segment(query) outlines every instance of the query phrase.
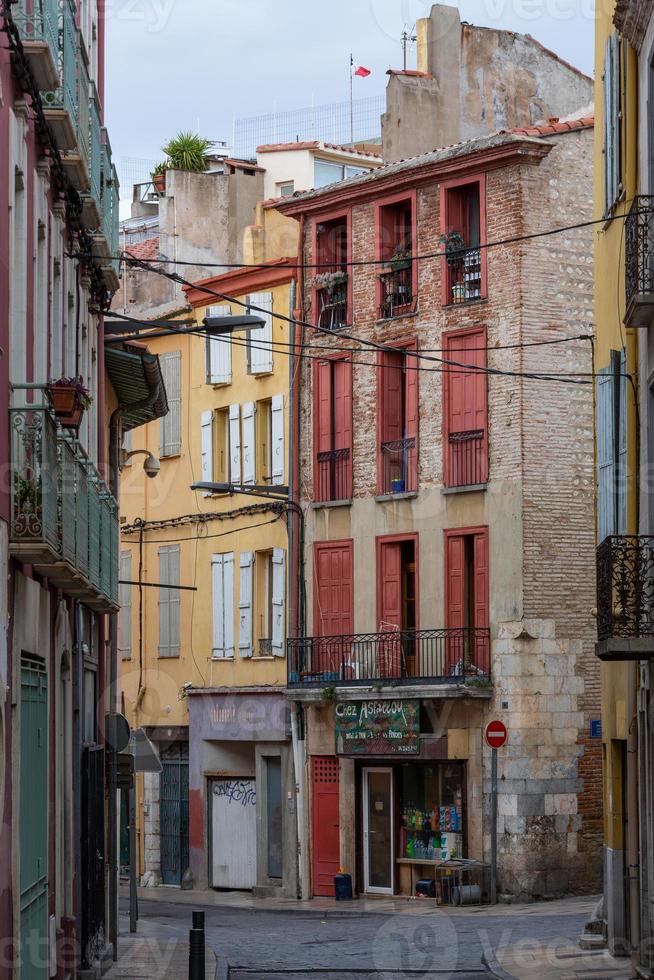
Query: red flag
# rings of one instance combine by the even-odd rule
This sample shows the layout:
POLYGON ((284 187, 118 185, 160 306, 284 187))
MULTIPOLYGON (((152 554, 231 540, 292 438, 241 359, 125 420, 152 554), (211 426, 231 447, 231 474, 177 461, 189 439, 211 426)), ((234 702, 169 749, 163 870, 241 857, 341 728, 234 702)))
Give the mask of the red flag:
POLYGON ((354 75, 362 77, 367 77, 371 74, 371 70, 370 70, 363 66, 358 66, 355 70, 354 75))

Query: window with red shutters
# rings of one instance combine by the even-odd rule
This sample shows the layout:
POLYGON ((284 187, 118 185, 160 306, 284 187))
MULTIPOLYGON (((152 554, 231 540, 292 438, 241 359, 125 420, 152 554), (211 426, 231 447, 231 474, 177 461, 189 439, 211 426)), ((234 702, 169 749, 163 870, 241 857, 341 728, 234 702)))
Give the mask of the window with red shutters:
POLYGON ((350 322, 350 294, 351 288, 348 263, 350 251, 349 236, 349 215, 340 215, 329 219, 318 220, 315 226, 314 253, 317 267, 314 283, 315 324, 325 329, 336 330, 343 328, 350 322))
POLYGON ((445 623, 447 631, 446 644, 446 674, 459 674, 488 675, 490 666, 489 611, 489 566, 488 527, 451 530, 445 531, 445 623))
POLYGON ((318 502, 349 500, 352 495, 352 363, 350 359, 333 358, 314 362, 314 499, 318 502))
POLYGON ((485 179, 483 175, 476 179, 448 181, 441 184, 441 241, 444 254, 442 261, 442 305, 465 303, 485 298, 487 294, 486 276, 486 222, 485 179))
POLYGON ((384 319, 405 315, 415 310, 417 294, 417 263, 411 258, 416 252, 416 231, 415 220, 416 196, 414 191, 407 196, 395 196, 377 204, 376 226, 377 232, 377 257, 385 263, 379 274, 377 293, 378 317, 384 319))
POLYGON ((419 423, 418 388, 418 362, 414 353, 417 344, 413 343, 393 351, 382 351, 379 356, 378 367, 378 491, 381 495, 418 491, 418 445, 419 423))
POLYGON ((443 358, 449 363, 443 373, 444 397, 444 484, 449 487, 477 486, 485 484, 488 479, 488 412, 487 381, 486 332, 483 327, 443 334, 443 358))

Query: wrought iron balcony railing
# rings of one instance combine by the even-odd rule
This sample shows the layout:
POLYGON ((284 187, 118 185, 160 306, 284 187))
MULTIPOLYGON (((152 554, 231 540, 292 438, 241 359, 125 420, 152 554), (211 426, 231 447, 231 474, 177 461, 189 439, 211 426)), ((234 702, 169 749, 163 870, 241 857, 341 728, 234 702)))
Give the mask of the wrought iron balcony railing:
MULTIPOLYGON (((654 656, 654 536, 609 536, 599 546, 597 552, 597 624, 599 641, 619 641, 609 644, 617 658, 628 659, 629 643, 624 641, 646 640, 645 646, 650 647, 654 656), (623 647, 622 654, 617 648, 623 647)), ((633 643, 635 653, 638 645, 633 643)))
POLYGON ((348 286, 346 281, 330 289, 318 289, 317 294, 318 314, 317 325, 322 328, 332 330, 341 329, 347 325, 348 317, 348 286))
POLYGON ((381 443, 381 478, 382 484, 380 490, 382 494, 413 492, 418 490, 416 442, 415 437, 408 437, 401 439, 381 443))
POLYGON ((61 429, 48 409, 42 407, 11 409, 11 507, 10 546, 13 554, 36 567, 54 583, 83 598, 89 606, 103 612, 114 610, 118 603, 118 520, 117 503, 95 468, 75 441, 61 429))
POLYGON ((441 628, 428 630, 403 630, 364 634, 296 638, 287 640, 289 687, 336 685, 347 686, 378 680, 415 685, 426 681, 445 683, 464 678, 490 679, 490 631, 486 628, 441 628))
POLYGON ((410 262, 407 268, 388 271, 380 274, 381 295, 380 318, 390 318, 402 315, 412 311, 414 305, 412 264, 410 262))
POLYGON ((639 195, 635 197, 625 224, 625 273, 626 307, 625 324, 632 327, 648 327, 654 317, 654 209, 654 196, 639 195))
POLYGON ((80 59, 80 42, 75 20, 76 14, 74 0, 60 0, 58 17, 57 63, 59 78, 59 84, 55 89, 44 94, 43 101, 46 116, 62 150, 74 150, 78 125, 79 105, 79 97, 77 77, 77 66, 80 59), (61 113, 65 113, 67 118, 59 118, 61 113))
POLYGON ((475 486, 485 483, 487 479, 487 462, 484 451, 484 436, 486 432, 482 429, 449 433, 448 439, 449 467, 447 477, 447 484, 451 487, 475 486))
POLYGON ((318 502, 326 502, 349 500, 352 494, 352 475, 350 458, 351 454, 349 448, 333 450, 317 453, 318 481, 318 502))
POLYGON ((481 251, 479 247, 463 249, 447 258, 448 272, 448 278, 450 291, 449 302, 454 304, 468 302, 482 298, 482 272, 481 251))
POLYGON ((19 0, 12 8, 12 18, 19 31, 24 50, 29 60, 36 83, 43 92, 56 87, 57 82, 57 63, 59 16, 59 0, 19 0))

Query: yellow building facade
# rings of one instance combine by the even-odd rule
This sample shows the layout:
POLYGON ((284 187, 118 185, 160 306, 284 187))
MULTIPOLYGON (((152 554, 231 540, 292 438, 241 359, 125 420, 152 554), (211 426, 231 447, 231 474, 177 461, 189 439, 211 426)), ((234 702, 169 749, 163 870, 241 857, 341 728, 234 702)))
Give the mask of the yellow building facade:
POLYGON ((637 470, 639 465, 637 403, 638 379, 638 337, 627 311, 626 254, 629 250, 630 214, 638 191, 638 65, 635 51, 614 25, 615 3, 597 4, 595 47, 595 217, 606 221, 595 226, 595 384, 597 491, 598 653, 601 659, 603 753, 605 876, 604 913, 611 950, 627 955, 640 943, 639 898, 639 832, 637 698, 638 664, 620 621, 625 611, 619 611, 615 584, 633 559, 633 536, 639 533, 637 470))
POLYGON ((192 883, 198 886, 257 888, 295 894, 295 822, 282 810, 294 783, 285 697, 288 606, 287 507, 289 424, 289 338, 294 260, 281 260, 260 268, 241 268, 187 288, 188 308, 178 314, 179 328, 148 332, 148 347, 159 355, 171 409, 165 420, 142 427, 129 450, 145 450, 161 461, 159 475, 151 481, 135 460, 123 468, 120 554, 123 608, 119 643, 124 710, 132 728, 143 728, 158 750, 163 771, 140 776, 137 794, 138 869, 144 883, 192 883), (245 313, 245 303, 265 324, 255 332, 210 337, 202 322, 245 313), (190 489, 198 482, 227 484, 219 495, 190 489))

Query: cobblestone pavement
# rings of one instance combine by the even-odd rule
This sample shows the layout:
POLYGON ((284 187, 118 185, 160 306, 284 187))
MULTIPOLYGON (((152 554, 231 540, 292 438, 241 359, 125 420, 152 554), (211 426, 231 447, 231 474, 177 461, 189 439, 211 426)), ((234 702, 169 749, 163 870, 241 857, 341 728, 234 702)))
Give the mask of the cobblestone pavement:
MULTIPOLYGON (((293 907, 240 907, 228 902, 205 906, 207 945, 231 965, 230 980, 331 980, 351 977, 360 980, 394 980, 407 977, 441 980, 472 980, 502 974, 501 967, 512 969, 504 975, 522 978, 576 977, 613 978, 630 975, 623 960, 618 969, 588 954, 582 958, 575 944, 595 900, 590 899, 534 905, 452 910, 423 904, 394 903, 390 909, 367 911, 371 904, 348 903, 347 912, 337 905, 316 908, 301 902, 293 907), (481 964, 483 953, 498 971, 494 975, 481 964)), ((200 907, 199 897, 178 892, 179 900, 140 900, 139 938, 163 945, 174 940, 186 943, 193 905, 200 907)), ((151 975, 185 980, 186 975, 179 966, 176 973, 151 975)), ((144 973, 115 973, 110 978, 143 977, 144 973)))

